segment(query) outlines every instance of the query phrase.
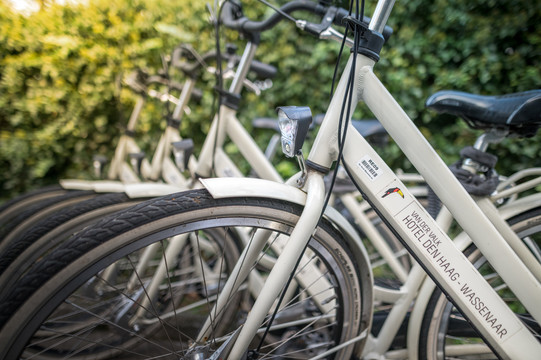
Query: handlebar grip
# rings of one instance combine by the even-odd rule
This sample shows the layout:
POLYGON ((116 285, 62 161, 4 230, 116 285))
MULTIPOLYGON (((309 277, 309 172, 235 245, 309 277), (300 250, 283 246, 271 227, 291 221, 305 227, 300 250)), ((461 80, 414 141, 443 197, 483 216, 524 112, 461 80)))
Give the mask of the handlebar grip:
POLYGON ((254 72, 259 78, 267 79, 271 79, 275 77, 277 73, 277 68, 269 64, 263 63, 256 60, 253 60, 250 66, 250 70, 254 72))
MULTIPOLYGON (((181 45, 173 50, 172 65, 182 71, 189 76, 195 77, 198 76, 199 71, 202 67, 202 63, 198 61, 191 63, 180 60, 184 57, 191 59, 194 59, 193 50, 190 50, 181 45)), ((274 78, 278 70, 274 66, 257 61, 254 60, 250 66, 250 71, 254 72, 259 78, 274 78)), ((203 63, 204 63, 216 58, 216 52, 212 50, 200 56, 203 63)), ((236 55, 231 55, 226 52, 221 55, 227 60, 231 59, 234 61, 235 65, 239 63, 240 57, 236 55)))
MULTIPOLYGON (((179 92, 183 92, 182 91, 184 87, 184 84, 173 80, 169 80, 165 85, 168 85, 170 90, 171 89, 179 92)), ((202 90, 199 89, 194 87, 192 90, 190 99, 199 102, 201 101, 203 94, 202 90)))
MULTIPOLYGON (((170 80, 162 84, 167 85, 168 85, 169 89, 176 90, 174 91, 182 92, 184 87, 184 84, 173 80, 170 80)), ((196 102, 200 102, 202 98, 203 94, 202 90, 199 89, 194 87, 192 90, 190 99, 195 101, 196 102)))
MULTIPOLYGON (((174 49, 172 54, 171 65, 179 69, 184 72, 188 76, 194 78, 198 76, 201 65, 198 61, 191 64, 181 60, 183 58, 194 59, 193 50, 188 49, 184 45, 180 45, 174 49)), ((203 56, 203 59, 214 56, 213 52, 210 56, 208 53, 203 56)))

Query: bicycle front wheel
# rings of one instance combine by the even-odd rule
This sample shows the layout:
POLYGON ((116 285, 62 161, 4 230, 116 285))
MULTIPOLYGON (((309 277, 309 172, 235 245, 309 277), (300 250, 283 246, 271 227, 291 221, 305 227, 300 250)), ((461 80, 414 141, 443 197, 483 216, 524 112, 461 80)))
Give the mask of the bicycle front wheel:
MULTIPOLYGON (((430 298, 422 322, 419 345, 420 359, 438 360, 449 359, 494 359, 498 358, 483 341, 477 332, 439 289, 435 289, 430 298)), ((525 323, 533 334, 541 341, 541 327, 526 310, 509 288, 488 262, 478 249, 473 244, 464 251, 468 258, 516 314, 519 319, 525 323)), ((508 221, 512 228, 528 247, 537 259, 541 260, 541 208, 535 208, 514 217, 508 221)))
MULTIPOLYGON (((206 190, 197 190, 152 200, 111 217, 89 228, 57 249, 28 273, 1 306, 0 324, 5 324, 0 332, 0 341, 5 345, 0 357, 7 359, 36 357, 92 359, 119 356, 124 357, 192 359, 209 358, 242 324, 281 248, 297 221, 302 210, 301 206, 277 200, 245 198, 213 199, 206 190), (264 245, 250 265, 248 275, 244 277, 233 271, 234 265, 249 261, 237 249, 250 247, 262 237, 264 245), (232 290, 225 292, 229 283, 234 283, 232 290), (233 272, 236 277, 227 282, 233 272)), ((276 312, 272 309, 250 345, 250 351, 259 353, 259 358, 302 359, 321 354, 357 335, 370 321, 360 314, 371 314, 363 308, 363 286, 371 285, 362 279, 359 269, 340 233, 326 221, 322 221, 313 236, 291 284, 284 292, 284 300, 276 312)), ((354 344, 326 357, 340 359, 350 358, 354 344)))

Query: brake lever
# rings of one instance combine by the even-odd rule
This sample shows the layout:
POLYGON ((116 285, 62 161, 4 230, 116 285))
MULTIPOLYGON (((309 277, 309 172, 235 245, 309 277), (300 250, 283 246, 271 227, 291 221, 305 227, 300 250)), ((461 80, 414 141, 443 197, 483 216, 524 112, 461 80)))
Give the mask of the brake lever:
POLYGON ((176 105, 178 105, 179 101, 179 99, 172 95, 168 93, 159 92, 153 89, 149 89, 151 90, 148 90, 148 95, 153 98, 160 100, 162 102, 166 102, 168 101, 176 105))
POLYGON ((261 88, 260 88, 253 82, 247 79, 244 79, 243 81, 243 85, 249 90, 250 90, 256 94, 258 97, 261 93, 261 88))
MULTIPOLYGON (((327 28, 319 34, 319 38, 321 39, 330 40, 334 40, 340 43, 342 42, 345 36, 340 32, 335 29, 331 26, 327 28)), ((346 37, 345 44, 347 46, 351 48, 354 44, 354 41, 350 38, 346 37)))
MULTIPOLYGON (((153 89, 149 89, 147 93, 150 97, 157 99, 162 102, 170 102, 174 104, 174 105, 178 105, 180 101, 180 99, 168 93, 159 92, 153 89)), ((183 110, 186 115, 190 115, 191 113, 191 109, 189 106, 185 106, 183 110)))
MULTIPOLYGON (((338 11, 338 8, 331 6, 327 11, 325 15, 322 20, 322 22, 318 24, 310 23, 304 20, 296 20, 296 26, 302 30, 307 32, 321 39, 328 40, 333 40, 341 43, 344 38, 344 34, 331 27, 338 11)), ((353 47, 353 40, 347 37, 345 43, 349 48, 353 47)))

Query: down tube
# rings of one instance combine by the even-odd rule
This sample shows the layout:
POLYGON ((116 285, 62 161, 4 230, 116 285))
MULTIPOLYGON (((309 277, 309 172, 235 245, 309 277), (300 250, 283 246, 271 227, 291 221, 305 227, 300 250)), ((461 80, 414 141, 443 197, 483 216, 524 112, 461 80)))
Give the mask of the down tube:
POLYGON ((496 270, 534 318, 541 324, 541 308, 538 303, 541 298, 541 285, 493 225, 460 184, 427 141, 381 83, 369 67, 365 67, 360 72, 364 88, 363 99, 408 158, 420 173, 449 210, 457 221, 496 270))
POLYGON ((447 235, 439 228, 435 221, 409 192, 405 186, 359 133, 350 127, 344 150, 344 162, 354 180, 358 184, 365 196, 389 223, 432 276, 454 300, 456 304, 473 323, 497 352, 506 358, 535 359, 541 350, 541 346, 533 336, 522 324, 465 257, 454 245, 447 235))

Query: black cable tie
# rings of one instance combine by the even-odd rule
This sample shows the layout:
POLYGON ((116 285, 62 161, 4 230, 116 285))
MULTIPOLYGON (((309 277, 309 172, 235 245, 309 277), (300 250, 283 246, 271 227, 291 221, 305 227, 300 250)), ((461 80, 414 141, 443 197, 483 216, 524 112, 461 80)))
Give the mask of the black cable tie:
POLYGON ((168 126, 178 130, 180 127, 181 121, 178 119, 176 119, 171 116, 167 116, 167 124, 168 126))
POLYGON ((368 31, 368 25, 362 21, 350 15, 348 15, 342 19, 342 22, 346 24, 352 29, 355 31, 361 30, 361 34, 363 34, 367 29, 368 31))
POLYGON ((136 136, 136 132, 135 131, 126 129, 124 132, 124 134, 130 137, 134 138, 136 136))
POLYGON ((343 22, 345 22, 349 27, 353 29, 354 33, 358 33, 359 37, 359 41, 356 49, 354 45, 351 49, 352 52, 354 52, 365 55, 375 61, 379 61, 379 55, 383 45, 385 41, 381 34, 373 30, 369 29, 367 24, 351 16, 343 17, 343 22))

